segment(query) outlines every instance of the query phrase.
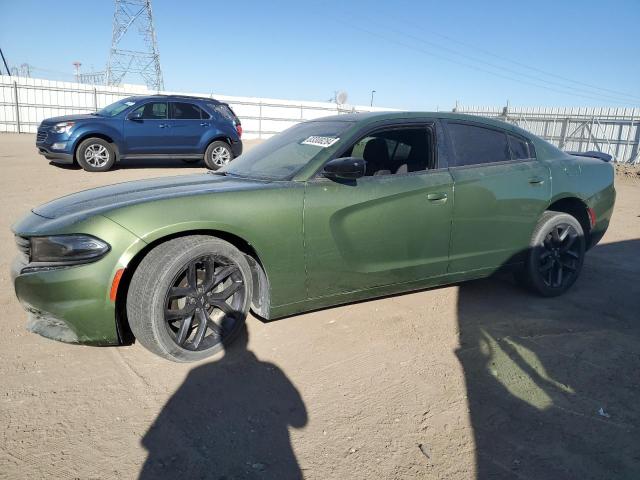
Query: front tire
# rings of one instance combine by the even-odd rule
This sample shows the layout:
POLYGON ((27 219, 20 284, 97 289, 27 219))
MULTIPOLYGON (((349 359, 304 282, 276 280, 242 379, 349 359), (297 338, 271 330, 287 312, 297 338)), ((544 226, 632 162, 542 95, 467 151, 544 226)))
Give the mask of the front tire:
POLYGON ((206 149, 204 157, 205 165, 212 170, 216 170, 228 164, 234 157, 233 153, 229 144, 223 141, 214 141, 206 149))
POLYGON ((89 138, 80 143, 76 151, 76 160, 81 167, 86 171, 93 172, 101 172, 108 171, 114 164, 116 159, 115 154, 115 150, 112 144, 100 138, 89 138))
POLYGON ((577 280, 583 265, 586 248, 584 232, 580 223, 576 218, 566 213, 551 211, 546 211, 541 217, 533 233, 524 269, 520 276, 521 280, 534 291, 543 296, 550 297, 561 295, 569 289, 577 280))
POLYGON ((127 297, 127 313, 131 330, 138 341, 150 351, 160 356, 176 362, 191 362, 209 357, 220 351, 234 339, 241 330, 249 310, 252 296, 252 280, 250 266, 242 253, 230 243, 214 237, 197 235, 173 239, 159 245, 146 255, 133 274, 127 297))

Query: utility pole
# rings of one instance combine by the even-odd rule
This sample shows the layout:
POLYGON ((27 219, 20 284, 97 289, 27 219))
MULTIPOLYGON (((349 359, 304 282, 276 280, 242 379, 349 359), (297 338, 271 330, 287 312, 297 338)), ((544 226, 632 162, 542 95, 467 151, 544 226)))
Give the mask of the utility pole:
POLYGON ((127 76, 137 76, 142 79, 147 86, 156 91, 164 89, 163 79, 151 5, 151 0, 115 0, 115 10, 113 22, 112 42, 106 74, 106 85, 119 85, 127 76), (127 47, 128 44, 138 46, 142 38, 143 47, 136 50, 127 47))
POLYGON ((372 90, 371 93, 371 98, 370 105, 372 108, 373 104, 373 101, 374 95, 376 92, 376 90, 372 90))

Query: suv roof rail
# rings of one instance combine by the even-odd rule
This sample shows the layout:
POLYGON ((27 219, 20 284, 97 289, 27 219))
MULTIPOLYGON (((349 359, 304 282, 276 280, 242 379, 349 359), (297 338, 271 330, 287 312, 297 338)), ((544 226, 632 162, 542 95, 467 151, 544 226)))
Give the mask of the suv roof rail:
POLYGON ((221 102, 212 97, 205 97, 185 95, 173 94, 154 94, 153 97, 173 98, 184 99, 199 100, 206 101, 210 101, 218 103, 222 103, 221 102))

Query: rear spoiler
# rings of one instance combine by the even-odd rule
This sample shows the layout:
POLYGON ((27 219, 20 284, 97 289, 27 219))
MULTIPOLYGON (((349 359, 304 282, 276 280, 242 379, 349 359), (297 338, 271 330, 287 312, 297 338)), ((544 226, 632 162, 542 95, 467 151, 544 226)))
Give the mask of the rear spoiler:
POLYGON ((570 151, 566 151, 567 154, 574 156, 579 156, 599 159, 606 162, 611 162, 613 158, 611 155, 602 152, 594 151, 580 152, 570 151))

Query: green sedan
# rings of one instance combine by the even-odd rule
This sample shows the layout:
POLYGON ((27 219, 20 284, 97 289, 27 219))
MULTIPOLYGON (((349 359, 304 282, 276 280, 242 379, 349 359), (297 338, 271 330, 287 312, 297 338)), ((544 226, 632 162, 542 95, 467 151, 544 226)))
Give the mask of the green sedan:
POLYGON ((586 251, 600 240, 609 225, 615 198, 614 169, 603 155, 572 156, 518 127, 490 119, 443 113, 373 113, 340 115, 301 123, 257 146, 216 172, 124 183, 76 193, 37 207, 13 227, 19 251, 12 273, 16 294, 29 315, 28 326, 33 332, 62 341, 100 345, 128 344, 135 340, 163 358, 184 362, 199 360, 220 351, 240 331, 250 308, 257 317, 272 319, 349 302, 484 277, 504 269, 512 269, 520 282, 542 296, 556 296, 570 288, 580 274, 586 251))

